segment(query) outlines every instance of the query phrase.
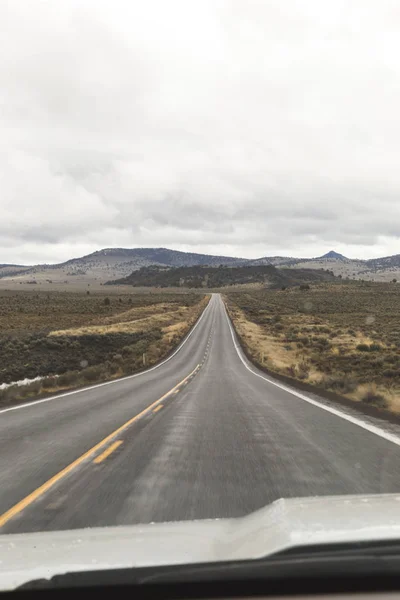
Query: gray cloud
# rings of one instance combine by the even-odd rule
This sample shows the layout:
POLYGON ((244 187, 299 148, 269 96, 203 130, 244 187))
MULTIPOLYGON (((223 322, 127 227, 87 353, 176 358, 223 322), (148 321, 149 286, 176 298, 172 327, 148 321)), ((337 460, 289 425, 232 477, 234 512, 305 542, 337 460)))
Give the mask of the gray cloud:
POLYGON ((333 247, 349 255, 362 257, 399 252, 400 174, 398 167, 400 128, 397 109, 400 104, 400 12, 396 1, 341 0, 334 3, 288 0, 149 0, 145 3, 120 0, 64 0, 57 3, 8 0, 0 4, 0 243, 0 262, 57 261, 107 246, 167 246, 179 249, 251 256, 274 254, 316 255, 333 247))

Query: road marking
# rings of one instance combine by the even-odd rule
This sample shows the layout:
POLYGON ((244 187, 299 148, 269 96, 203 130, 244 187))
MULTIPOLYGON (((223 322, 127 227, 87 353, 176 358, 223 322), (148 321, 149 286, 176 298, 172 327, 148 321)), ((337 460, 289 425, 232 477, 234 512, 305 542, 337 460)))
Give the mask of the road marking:
POLYGON ((103 453, 96 457, 93 461, 96 465, 102 462, 113 452, 124 442, 120 440, 119 440, 117 441, 116 441, 107 448, 103 453))
POLYGON ((167 359, 144 371, 114 380, 105 382, 79 389, 67 392, 54 396, 26 403, 0 410, 0 414, 42 404, 54 400, 83 392, 88 391, 127 380, 142 376, 162 366, 172 359, 182 348, 189 339, 204 317, 206 313, 215 302, 215 300, 213 301, 214 296, 212 296, 196 323, 175 351, 167 359))
MULTIPOLYGON (((400 446, 400 437, 393 435, 374 425, 370 424, 348 414, 344 413, 339 410, 321 403, 306 396, 298 391, 258 373, 252 369, 242 355, 242 351, 235 338, 235 334, 228 315, 225 305, 222 301, 224 309, 234 346, 239 357, 246 369, 256 376, 281 389, 311 404, 362 428, 390 442, 400 446)), ((319 392, 316 388, 316 394, 319 392)))
POLYGON ((4 526, 9 520, 18 514, 40 497, 48 490, 99 450, 105 445, 136 421, 153 409, 168 396, 172 394, 175 390, 193 374, 199 370, 200 365, 197 365, 195 369, 180 382, 169 391, 138 414, 130 419, 94 446, 52 477, 0 516, 0 528, 4 526))
MULTIPOLYGON (((162 409, 163 407, 163 405, 161 404, 157 406, 153 411, 153 413, 155 413, 162 409)), ((175 394, 180 390, 177 390, 173 393, 175 394)))

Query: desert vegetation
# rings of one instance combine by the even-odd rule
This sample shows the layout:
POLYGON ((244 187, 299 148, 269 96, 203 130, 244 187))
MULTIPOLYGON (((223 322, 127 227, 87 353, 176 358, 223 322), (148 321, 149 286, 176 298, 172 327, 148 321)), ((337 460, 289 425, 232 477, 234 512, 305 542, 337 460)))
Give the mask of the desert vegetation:
POLYGON ((260 286, 273 286, 277 287, 298 285, 306 282, 331 281, 335 279, 333 274, 329 271, 306 269, 299 269, 281 270, 272 265, 242 266, 226 266, 222 264, 218 267, 212 266, 169 267, 152 266, 144 267, 132 272, 128 277, 107 282, 107 285, 130 285, 134 287, 146 286, 163 287, 161 288, 174 287, 201 288, 216 289, 227 286, 252 284, 260 286))
POLYGON ((351 282, 303 286, 282 290, 255 290, 226 294, 225 298, 229 312, 243 344, 253 359, 271 371, 329 390, 357 401, 400 412, 400 286, 395 282, 387 283, 351 282))
POLYGON ((45 293, 27 292, 3 292, 0 296, 0 384, 9 384, 26 378, 33 379, 39 376, 43 379, 24 386, 13 385, 0 390, 0 404, 4 405, 21 401, 28 398, 119 377, 133 373, 162 359, 179 343, 198 317, 208 301, 208 297, 203 294, 187 293, 156 293, 116 295, 58 292, 45 293))

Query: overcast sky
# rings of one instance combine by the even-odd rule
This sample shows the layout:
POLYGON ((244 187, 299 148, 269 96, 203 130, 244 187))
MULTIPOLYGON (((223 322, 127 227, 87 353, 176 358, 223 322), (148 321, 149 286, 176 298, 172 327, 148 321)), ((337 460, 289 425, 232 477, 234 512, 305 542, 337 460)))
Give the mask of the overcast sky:
POLYGON ((333 248, 349 256, 363 258, 400 253, 400 3, 396 0, 134 0, 0 0, 0 263, 56 262, 106 247, 163 246, 182 250, 249 257, 275 255, 316 256, 333 248))

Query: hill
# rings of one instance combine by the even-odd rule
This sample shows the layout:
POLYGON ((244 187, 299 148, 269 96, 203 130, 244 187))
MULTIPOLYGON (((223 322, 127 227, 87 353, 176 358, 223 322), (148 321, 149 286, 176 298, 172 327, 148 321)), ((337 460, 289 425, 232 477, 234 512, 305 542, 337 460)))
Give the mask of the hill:
POLYGON ((317 259, 327 259, 342 260, 340 261, 346 260, 350 260, 343 255, 332 250, 327 253, 317 259))
POLYGON ((275 256, 270 257, 263 257, 256 259, 249 259, 246 264, 250 266, 266 265, 283 266, 293 265, 301 260, 308 260, 306 259, 302 259, 291 257, 275 256))
POLYGON ((71 259, 62 263, 54 264, 44 264, 27 267, 0 268, 0 278, 8 280, 15 278, 14 283, 25 283, 29 280, 35 280, 39 283, 52 284, 65 284, 69 283, 85 285, 97 282, 101 284, 108 280, 127 276, 133 271, 145 266, 155 265, 172 267, 202 265, 216 266, 223 264, 234 266, 247 263, 247 259, 184 252, 162 248, 137 248, 133 249, 119 248, 106 248, 81 257, 71 259))
POLYGON ((185 252, 163 248, 106 248, 87 255, 56 264, 42 264, 31 266, 25 266, 5 264, 0 265, 0 280, 3 286, 19 285, 35 282, 51 288, 72 284, 70 287, 84 287, 102 285, 108 281, 127 277, 134 271, 146 266, 180 267, 203 266, 217 267, 221 265, 230 267, 247 266, 259 267, 271 265, 283 270, 304 269, 328 270, 346 279, 361 279, 381 281, 390 281, 394 278, 400 279, 400 254, 392 256, 367 260, 357 260, 349 259, 333 250, 320 257, 312 258, 299 258, 287 256, 266 256, 254 259, 185 252))
POLYGON ((234 285, 253 284, 263 284, 269 287, 285 286, 287 287, 309 282, 330 281, 334 280, 334 276, 325 271, 309 270, 293 270, 287 271, 281 270, 272 265, 263 265, 261 266, 247 266, 231 267, 223 266, 217 267, 201 266, 172 268, 155 266, 145 267, 133 272, 127 277, 107 282, 107 285, 130 285, 134 287, 164 287, 217 288, 234 285))
POLYGON ((8 264, 0 264, 0 278, 5 277, 11 277, 19 275, 29 271, 30 267, 20 265, 8 264))
POLYGON ((371 270, 376 270, 395 269, 400 268, 400 254, 368 260, 367 259, 366 264, 367 268, 371 270))
POLYGON ((73 266, 98 262, 113 262, 117 261, 136 266, 155 265, 161 265, 175 267, 200 265, 219 266, 219 264, 232 265, 244 264, 248 259, 185 252, 167 249, 168 248, 137 248, 133 249, 115 248, 110 248, 97 251, 84 257, 70 260, 57 266, 73 266))

